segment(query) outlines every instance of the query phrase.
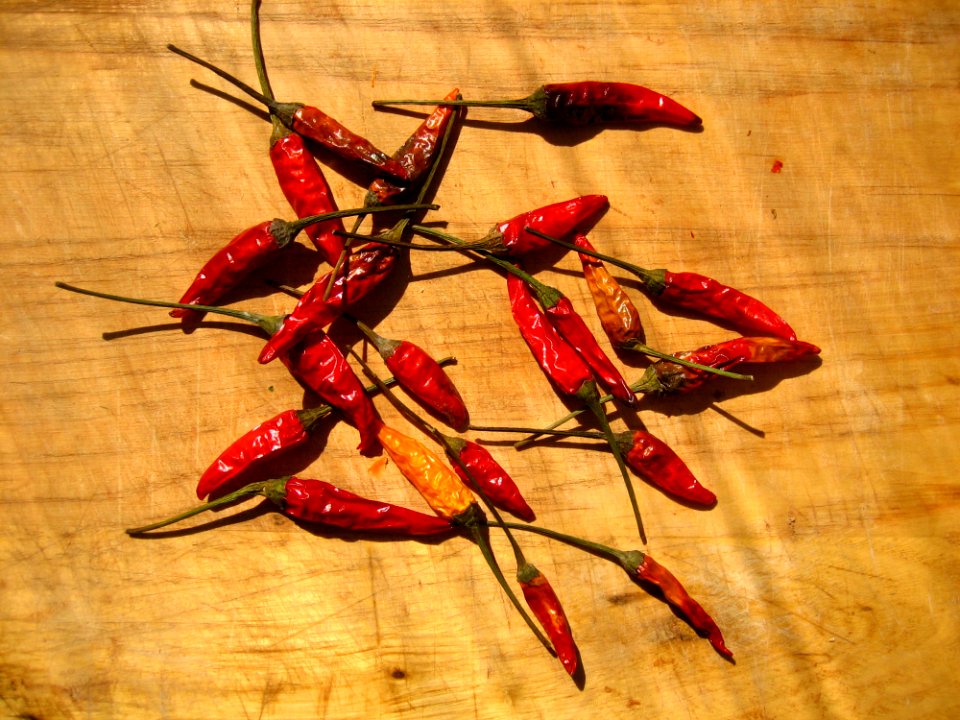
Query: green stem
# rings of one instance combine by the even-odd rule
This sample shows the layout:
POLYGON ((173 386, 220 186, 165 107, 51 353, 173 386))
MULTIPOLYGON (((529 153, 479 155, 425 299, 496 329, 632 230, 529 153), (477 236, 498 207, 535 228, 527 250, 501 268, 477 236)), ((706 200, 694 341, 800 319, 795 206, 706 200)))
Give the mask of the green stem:
POLYGON ((519 427, 499 426, 479 426, 471 424, 467 429, 472 431, 481 432, 515 433, 534 434, 546 434, 564 437, 572 437, 590 439, 606 439, 606 436, 602 433, 583 431, 565 431, 549 429, 543 429, 519 427))
POLYGON ((634 340, 628 344, 620 346, 624 349, 637 351, 642 353, 671 363, 688 367, 723 377, 738 380, 753 381, 754 377, 751 375, 737 373, 718 368, 703 365, 677 357, 654 349, 638 341, 634 340))
POLYGON ((622 565, 626 557, 626 553, 611 547, 575 536, 563 533, 547 528, 526 524, 510 522, 498 523, 489 523, 489 524, 537 534, 588 552, 622 565))
POLYGON ((603 254, 593 250, 586 249, 552 236, 546 234, 534 228, 527 226, 525 230, 534 235, 571 250, 599 259, 628 271, 638 276, 647 288, 653 290, 662 287, 662 282, 657 280, 656 275, 651 271, 615 257, 603 254))
POLYGON ((266 96, 241 80, 209 62, 202 59, 172 44, 168 44, 166 49, 207 69, 239 89, 268 108, 274 114, 282 118, 290 114, 290 104, 279 103, 275 100, 266 96))
POLYGON ((512 100, 439 100, 435 101, 429 100, 376 100, 371 103, 374 108, 390 107, 402 105, 415 106, 435 105, 462 107, 489 107, 530 110, 530 101, 528 97, 512 100))
POLYGON ((268 484, 277 481, 273 480, 267 480, 253 483, 217 499, 203 504, 169 518, 153 523, 139 527, 124 530, 129 535, 138 535, 167 526, 212 509, 233 503, 242 498, 263 493, 268 484))
MULTIPOLYGON (((275 97, 270 83, 265 64, 261 38, 259 12, 261 0, 251 0, 251 35, 254 61, 261 90, 264 96, 271 100, 275 101, 275 97)), ((289 133, 278 116, 271 112, 270 117, 272 126, 271 141, 271 146, 289 133)))
POLYGON ((88 290, 58 281, 54 283, 56 287, 79 294, 132 304, 159 307, 184 309, 218 314, 231 317, 255 324, 272 336, 276 332, 283 320, 283 316, 268 316, 257 313, 213 306, 152 300, 128 297, 88 290))
POLYGON ((363 216, 369 213, 400 212, 412 212, 420 210, 439 210, 439 205, 431 203, 424 203, 419 202, 409 204, 386 206, 377 206, 333 211, 306 217, 287 222, 288 228, 294 235, 310 225, 333 219, 358 216, 363 216))
POLYGON ((385 233, 377 236, 366 235, 350 231, 341 231, 337 230, 334 234, 351 239, 357 239, 380 243, 406 249, 426 251, 455 251, 462 252, 466 249, 471 250, 484 246, 486 243, 482 241, 475 243, 465 243, 461 246, 443 245, 433 245, 417 244, 393 239, 385 233))

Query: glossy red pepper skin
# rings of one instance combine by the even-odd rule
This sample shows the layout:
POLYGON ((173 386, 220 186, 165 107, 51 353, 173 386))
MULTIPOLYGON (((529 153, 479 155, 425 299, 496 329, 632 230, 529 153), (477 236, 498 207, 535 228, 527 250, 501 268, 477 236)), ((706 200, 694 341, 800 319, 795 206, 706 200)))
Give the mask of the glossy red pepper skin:
POLYGON ((554 243, 527 232, 525 228, 529 227, 550 236, 562 239, 576 232, 583 232, 598 219, 609 207, 608 197, 601 195, 586 195, 523 213, 497 225, 484 238, 491 252, 516 257, 557 247, 554 243))
POLYGON ((559 659, 568 673, 573 676, 578 666, 578 652, 569 623, 558 597, 546 577, 533 565, 527 563, 518 570, 517 575, 525 600, 551 641, 559 659))
POLYGON ((591 368, 599 384, 616 398, 627 404, 632 406, 637 404, 637 398, 630 386, 601 347, 581 316, 577 314, 568 298, 562 297, 545 311, 562 337, 575 349, 591 368))
POLYGON ((433 536, 449 533, 452 529, 450 521, 433 515, 429 515, 388 503, 362 497, 322 481, 292 477, 282 481, 282 487, 272 488, 267 496, 279 506, 286 515, 299 520, 339 529, 381 534, 392 534, 416 537, 433 536))
MULTIPOLYGON (((186 304, 214 305, 251 273, 274 257, 277 251, 288 245, 292 238, 284 221, 274 220, 261 223, 242 232, 214 254, 203 266, 179 302, 186 304)), ((170 316, 196 321, 203 317, 203 312, 178 308, 170 311, 170 316)))
POLYGON ((356 134, 317 108, 304 105, 290 105, 283 108, 293 110, 288 115, 284 113, 285 123, 295 132, 322 145, 338 156, 347 160, 364 164, 401 181, 407 180, 407 172, 399 161, 390 157, 363 137, 356 134))
POLYGON ((534 113, 540 119, 572 125, 585 125, 603 123, 628 123, 661 124, 684 128, 696 128, 702 125, 701 118, 672 99, 648 88, 630 83, 613 82, 583 81, 579 82, 546 84, 533 94, 539 111, 534 113))
POLYGON ((725 658, 731 659, 734 655, 725 645, 722 634, 716 623, 690 595, 672 573, 646 554, 633 551, 625 566, 637 581, 651 585, 659 590, 666 602, 676 609, 680 616, 687 620, 698 633, 706 637, 717 652, 725 658))
POLYGON ((627 465, 644 480, 672 495, 698 507, 708 508, 716 505, 716 495, 701 484, 678 455, 665 443, 646 431, 636 430, 618 435, 617 439, 620 445, 627 465))
POLYGON ((448 444, 454 447, 460 460, 469 471, 468 476, 457 463, 453 463, 453 469, 468 486, 479 489, 495 506, 527 522, 535 521, 535 514, 523 497, 514 480, 482 445, 459 438, 448 438, 448 444))
POLYGON ((781 317, 760 301, 744 293, 708 277, 694 273, 684 272, 675 273, 665 270, 653 272, 662 274, 662 289, 655 294, 657 299, 726 323, 745 335, 772 336, 792 340, 798 339, 796 333, 781 317))
POLYGON ((230 488, 235 478, 266 458, 273 457, 301 444, 310 436, 301 419, 300 411, 288 410, 258 425, 231 444, 205 471, 198 482, 197 491, 198 498, 203 499, 210 495, 217 495, 230 488))
POLYGON ((426 407, 441 417, 447 425, 459 432, 464 432, 469 424, 469 413, 461 396, 453 382, 441 366, 428 353, 418 346, 407 341, 400 341, 392 351, 384 355, 385 364, 402 387, 426 407))
MULTIPOLYGON (((294 133, 289 133, 277 140, 270 148, 270 158, 282 192, 299 218, 328 213, 339 210, 330 188, 312 153, 307 148, 302 137, 294 133)), ((308 226, 304 230, 326 263, 335 264, 343 248, 343 239, 334 232, 344 230, 342 219, 337 218, 308 226)))
POLYGON ((346 274, 341 273, 335 280, 329 298, 324 299, 330 275, 324 275, 301 297, 293 310, 285 319, 279 330, 270 338, 260 353, 259 363, 267 363, 286 352, 310 332, 324 328, 351 306, 365 296, 387 276, 396 264, 397 254, 391 247, 370 243, 349 256, 346 274))
MULTIPOLYGON (((821 348, 806 342, 773 337, 741 337, 720 343, 706 346, 693 351, 675 353, 676 357, 713 368, 730 369, 741 364, 787 362, 819 354, 821 348)), ((717 378, 715 374, 663 360, 649 366, 638 385, 642 392, 653 394, 680 394, 694 391, 706 383, 717 378)))
POLYGON ((513 316, 523 338, 543 371, 562 393, 569 396, 576 396, 586 383, 593 381, 593 375, 590 368, 576 351, 560 334, 535 300, 526 282, 513 274, 507 276, 508 291, 513 316))
POLYGON ((328 404, 342 413, 349 423, 359 430, 361 441, 357 449, 364 455, 377 454, 381 448, 377 435, 383 424, 379 414, 365 390, 364 386, 332 339, 323 331, 315 331, 282 357, 284 363, 295 378, 313 391, 328 404))

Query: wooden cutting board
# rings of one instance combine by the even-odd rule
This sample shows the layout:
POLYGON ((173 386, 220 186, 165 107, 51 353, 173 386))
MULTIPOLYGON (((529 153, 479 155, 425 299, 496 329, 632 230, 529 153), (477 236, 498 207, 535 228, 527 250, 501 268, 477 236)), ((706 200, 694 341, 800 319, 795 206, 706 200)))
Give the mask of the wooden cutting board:
MULTIPOLYGON (((516 111, 471 110, 435 196, 442 209, 428 218, 469 239, 517 213, 586 193, 605 193, 612 207, 590 236, 598 247, 643 265, 704 273, 763 299, 823 351, 819 361, 756 369, 754 383, 717 382, 689 399, 652 401, 613 416, 615 429, 644 426, 670 444, 720 500, 712 511, 694 511, 636 480, 652 555, 671 568, 720 625, 737 661, 725 662, 689 626, 612 564, 532 535, 520 537, 526 555, 553 581, 572 623, 585 671, 579 685, 537 644, 468 540, 405 543, 307 531, 255 502, 191 521, 156 539, 130 539, 122 531, 192 506, 197 476, 235 438, 278 412, 313 402, 278 364, 257 364, 262 335, 233 321, 211 321, 187 335, 161 310, 108 303, 55 290, 54 280, 145 298, 176 299, 208 257, 238 231, 272 217, 292 218, 267 162, 269 124, 215 94, 234 92, 227 84, 164 49, 171 41, 255 83, 246 3, 174 2, 6 2, 0 11, 2 64, 4 361, 0 567, 0 715, 25 718, 585 718, 945 718, 958 716, 958 616, 958 307, 960 10, 955 3, 535 3, 267 2, 262 12, 264 45, 277 97, 316 105, 387 150, 399 146, 423 115, 373 111, 376 98, 441 96, 456 86, 469 98, 522 97, 544 82, 590 79, 634 81, 670 95, 705 118, 700 134, 660 128, 577 131, 540 126, 516 111)), ((452 371, 478 425, 543 425, 566 412, 511 323, 503 277, 454 254, 416 252, 357 313, 384 333, 459 359, 452 371)), ((593 441, 552 441, 514 452, 509 436, 476 433, 511 472, 545 526, 625 549, 641 546, 613 459, 593 441)), ((395 470, 356 455, 354 430, 335 423, 276 467, 421 510, 426 506, 395 470)), ((240 308, 283 315, 295 301, 264 284, 269 278, 306 288, 323 270, 305 246, 273 265, 235 299, 240 308)), ((656 310, 628 283, 643 315, 649 344, 672 353, 729 338, 729 329, 656 310)), ((560 256, 535 268, 540 279, 563 290, 600 334, 576 257, 560 256)), ((367 176, 327 171, 341 208, 361 204, 367 176)), ((495 533, 494 546, 509 577, 515 567, 509 546, 495 533)), ((644 358, 617 358, 629 379, 640 377, 644 358)), ((410 430, 388 404, 377 401, 387 421, 410 430)), ((356 334, 335 327, 336 338, 360 348, 356 334)))

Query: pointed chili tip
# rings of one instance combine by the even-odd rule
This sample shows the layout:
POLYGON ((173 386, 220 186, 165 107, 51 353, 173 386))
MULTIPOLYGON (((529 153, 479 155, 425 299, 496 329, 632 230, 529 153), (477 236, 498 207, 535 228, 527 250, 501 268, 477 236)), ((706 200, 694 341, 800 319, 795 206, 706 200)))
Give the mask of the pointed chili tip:
POLYGON ((709 634, 708 640, 716 651, 719 654, 726 659, 732 660, 734 656, 732 651, 726 647, 722 635, 718 629, 709 634))

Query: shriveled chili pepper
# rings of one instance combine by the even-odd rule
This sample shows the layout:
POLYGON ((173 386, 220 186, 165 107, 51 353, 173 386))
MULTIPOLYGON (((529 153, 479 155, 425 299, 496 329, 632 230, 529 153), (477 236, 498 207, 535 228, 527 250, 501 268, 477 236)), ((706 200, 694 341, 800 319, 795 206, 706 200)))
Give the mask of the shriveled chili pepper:
POLYGON ((315 392, 326 402, 341 412, 344 416, 360 432, 361 440, 358 450, 365 455, 378 453, 380 446, 378 434, 384 423, 359 379, 334 341, 324 331, 314 331, 288 353, 282 355, 282 360, 294 377, 315 392))
POLYGON ((617 438, 627 463, 638 475, 651 484, 678 498, 699 507, 713 507, 716 503, 716 495, 701 484, 683 461, 666 443, 645 430, 635 430, 618 434, 617 438))
POLYGON ((264 95, 242 81, 210 63, 171 44, 167 46, 169 50, 209 70, 261 103, 288 128, 300 135, 316 142, 343 159, 362 164, 402 181, 406 179, 407 172, 401 163, 377 148, 368 140, 354 133, 337 121, 317 108, 299 103, 280 103, 264 95))
POLYGON ((652 299, 694 312, 729 325, 745 335, 772 336, 792 340, 797 340, 796 333, 782 318, 759 300, 706 276, 688 272, 673 272, 663 269, 650 270, 602 253, 569 243, 557 237, 549 237, 549 233, 541 233, 537 235, 558 245, 599 259, 631 272, 640 280, 642 290, 652 299))
POLYGON ((578 652, 566 614, 552 586, 540 570, 530 563, 526 563, 518 569, 517 578, 526 601, 551 641, 559 659, 568 673, 573 677, 578 665, 578 652))
POLYGON ((354 320, 357 326, 375 347, 400 385, 434 415, 441 417, 446 424, 459 432, 464 432, 469 424, 469 413, 459 392, 451 379, 440 365, 425 350, 411 342, 389 339, 377 333, 364 323, 354 320))
POLYGON ((380 244, 372 243, 352 252, 346 273, 337 275, 332 284, 332 291, 325 300, 324 296, 332 273, 319 278, 299 300, 280 328, 269 340, 260 353, 259 362, 267 363, 286 352, 309 332, 326 327, 344 311, 365 296, 387 276, 396 264, 398 254, 394 248, 380 244))
MULTIPOLYGON (((635 340, 643 341, 643 327, 638 310, 625 291, 600 260, 592 256, 580 252, 579 257, 581 263, 584 277, 591 293, 602 328, 615 347, 621 347, 635 340)), ((595 250, 585 235, 578 234, 573 243, 580 249, 595 250)))
POLYGON ((597 220, 599 216, 609 208, 608 198, 603 195, 585 195, 523 213, 496 225, 481 241, 487 243, 486 248, 492 253, 518 257, 540 251, 551 246, 549 242, 529 232, 531 228, 552 236, 562 238, 576 232, 583 232, 597 220))
POLYGON ((377 534, 399 535, 413 537, 435 536, 450 533, 453 527, 449 521, 389 503, 362 497, 323 481, 290 477, 257 482, 168 519, 125 531, 131 535, 138 535, 167 526, 206 511, 257 495, 266 497, 291 518, 331 528, 377 534))
MULTIPOLYGON (((463 101, 456 104, 471 107, 490 107, 511 108, 527 111, 539 120, 577 126, 593 124, 628 123, 661 124, 684 128, 696 128, 702 125, 702 119, 672 99, 648 88, 634 84, 619 82, 582 81, 578 82, 545 84, 526 97, 513 100, 463 101)), ((436 101, 422 100, 388 100, 372 102, 375 108, 397 105, 435 105, 436 101)))
POLYGON ((469 475, 457 464, 453 464, 453 469, 468 486, 478 485, 481 492, 497 507, 504 510, 525 521, 532 522, 536 515, 524 498, 515 482, 503 467, 497 462, 486 448, 474 442, 460 438, 446 437, 445 443, 459 458, 468 471, 469 475))
MULTIPOLYGON (((789 340, 777 337, 741 337, 716 344, 705 346, 693 351, 677 353, 677 358, 709 367, 728 369, 742 364, 785 362, 819 354, 821 349, 812 344, 797 340, 789 340)), ((665 360, 661 360, 648 367, 642 377, 632 386, 639 392, 655 395, 689 393, 717 376, 705 371, 665 360)))

